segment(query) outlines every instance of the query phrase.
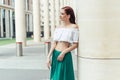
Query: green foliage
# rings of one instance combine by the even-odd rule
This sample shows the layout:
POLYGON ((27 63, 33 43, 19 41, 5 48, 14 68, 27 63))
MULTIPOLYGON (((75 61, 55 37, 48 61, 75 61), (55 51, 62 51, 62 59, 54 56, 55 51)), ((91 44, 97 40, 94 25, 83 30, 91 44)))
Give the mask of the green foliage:
MULTIPOLYGON (((16 43, 16 40, 14 39, 0 39, 0 46, 9 44, 14 43, 16 43)), ((27 40, 32 40, 32 38, 27 38, 27 40)))
POLYGON ((3 45, 10 44, 11 43, 15 43, 15 39, 0 39, 0 46, 3 45))

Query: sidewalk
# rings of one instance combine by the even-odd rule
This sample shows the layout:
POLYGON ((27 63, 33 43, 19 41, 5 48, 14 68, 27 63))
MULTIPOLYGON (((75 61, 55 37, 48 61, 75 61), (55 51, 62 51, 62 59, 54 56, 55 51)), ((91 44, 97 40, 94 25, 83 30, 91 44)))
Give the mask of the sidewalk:
MULTIPOLYGON (((45 47, 44 42, 39 43, 35 43, 32 41, 28 41, 27 43, 27 47, 24 47, 23 50, 23 56, 19 57, 16 56, 16 45, 15 43, 13 44, 2 46, 0 46, 0 80, 49 80, 49 70, 47 68, 46 64, 46 60, 45 47)), ((75 71, 76 73, 76 59, 77 59, 75 55, 73 53, 73 59, 75 71)))

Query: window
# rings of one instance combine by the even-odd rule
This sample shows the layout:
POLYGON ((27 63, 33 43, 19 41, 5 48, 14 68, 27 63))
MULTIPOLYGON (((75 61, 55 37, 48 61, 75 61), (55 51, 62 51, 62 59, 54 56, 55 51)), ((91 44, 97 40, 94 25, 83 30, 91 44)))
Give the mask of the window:
POLYGON ((11 5, 10 0, 8 0, 8 5, 11 5))
POLYGON ((5 0, 3 0, 3 4, 5 4, 5 0))

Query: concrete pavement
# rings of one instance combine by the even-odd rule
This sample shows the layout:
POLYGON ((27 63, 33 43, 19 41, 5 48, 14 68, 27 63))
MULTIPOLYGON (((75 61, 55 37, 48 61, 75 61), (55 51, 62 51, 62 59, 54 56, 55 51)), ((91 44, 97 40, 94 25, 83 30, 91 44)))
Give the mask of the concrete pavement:
MULTIPOLYGON (((19 57, 16 56, 16 44, 14 44, 16 43, 7 45, 1 46, 0 47, 0 80, 49 80, 49 71, 46 66, 46 60, 45 47, 44 42, 36 43, 31 40, 27 42, 27 46, 23 48, 23 56, 19 57)), ((76 65, 77 65, 76 62, 77 58, 73 53, 73 61, 75 72, 75 74, 77 70, 76 65)))

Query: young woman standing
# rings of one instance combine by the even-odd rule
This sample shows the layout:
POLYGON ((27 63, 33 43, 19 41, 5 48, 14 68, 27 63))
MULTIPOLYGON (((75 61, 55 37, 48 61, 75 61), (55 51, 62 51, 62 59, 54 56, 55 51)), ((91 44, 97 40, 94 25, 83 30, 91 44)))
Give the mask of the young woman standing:
POLYGON ((75 22, 75 17, 74 12, 72 8, 68 6, 66 6, 62 8, 61 11, 60 17, 61 21, 61 25, 57 27, 56 28, 54 32, 53 42, 49 53, 47 57, 47 65, 50 70, 50 80, 75 80, 74 75, 73 64, 72 60, 71 51, 78 47, 78 35, 79 37, 78 32, 79 32, 78 27, 75 22), (52 60, 51 58, 52 55, 52 60))

